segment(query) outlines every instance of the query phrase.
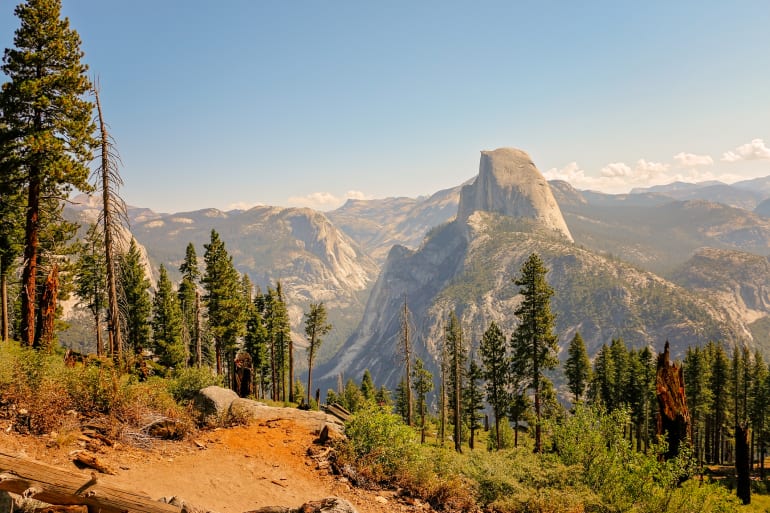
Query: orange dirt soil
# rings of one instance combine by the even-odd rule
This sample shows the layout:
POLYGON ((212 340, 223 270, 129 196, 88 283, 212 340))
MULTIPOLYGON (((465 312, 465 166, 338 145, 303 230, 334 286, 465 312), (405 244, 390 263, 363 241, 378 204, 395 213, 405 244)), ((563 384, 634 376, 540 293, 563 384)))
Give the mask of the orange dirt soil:
MULTIPOLYGON (((153 499, 176 496, 196 506, 221 513, 240 513, 265 506, 280 506, 297 507, 308 501, 333 496, 345 498, 361 513, 410 512, 429 510, 426 504, 408 504, 391 491, 373 491, 358 489, 324 469, 319 469, 317 462, 307 455, 307 449, 312 446, 316 435, 288 420, 198 432, 188 440, 176 442, 153 440, 151 449, 142 449, 121 442, 111 447, 104 446, 97 454, 116 474, 99 478, 103 481, 138 492, 143 492, 153 499)), ((66 437, 61 434, 45 437, 19 436, 3 428, 0 432, 0 451, 25 457, 75 472, 82 472, 86 480, 91 472, 77 469, 72 461, 72 451, 83 448, 76 433, 66 437)))

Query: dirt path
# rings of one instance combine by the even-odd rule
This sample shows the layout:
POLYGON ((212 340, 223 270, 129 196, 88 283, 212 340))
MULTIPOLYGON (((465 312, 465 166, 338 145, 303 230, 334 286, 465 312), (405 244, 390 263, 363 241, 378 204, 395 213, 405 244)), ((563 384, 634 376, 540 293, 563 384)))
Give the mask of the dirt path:
MULTIPOLYGON (((192 440, 180 442, 153 442, 153 449, 147 450, 124 445, 104 448, 98 455, 116 471, 116 475, 102 477, 104 481, 145 493, 151 497, 177 496, 192 504, 221 513, 240 513, 264 506, 285 506, 296 507, 308 501, 333 496, 347 498, 361 513, 414 512, 424 508, 405 504, 396 498, 394 493, 385 491, 375 492, 356 489, 322 469, 317 469, 317 463, 307 455, 307 448, 312 445, 315 435, 287 420, 202 432, 192 440)), ((70 452, 81 447, 75 438, 68 444, 55 444, 49 439, 17 436, 0 430, 0 446, 3 451, 15 453, 69 470, 76 470, 71 460, 70 452)))

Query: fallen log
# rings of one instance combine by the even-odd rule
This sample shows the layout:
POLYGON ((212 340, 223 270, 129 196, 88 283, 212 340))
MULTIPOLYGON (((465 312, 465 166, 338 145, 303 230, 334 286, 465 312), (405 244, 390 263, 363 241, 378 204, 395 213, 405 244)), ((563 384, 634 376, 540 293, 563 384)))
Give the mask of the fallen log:
POLYGON ((90 513, 180 513, 180 508, 154 500, 143 494, 113 486, 101 481, 101 477, 94 473, 90 475, 63 470, 55 467, 0 452, 0 489, 50 504, 62 506, 85 505, 90 513))

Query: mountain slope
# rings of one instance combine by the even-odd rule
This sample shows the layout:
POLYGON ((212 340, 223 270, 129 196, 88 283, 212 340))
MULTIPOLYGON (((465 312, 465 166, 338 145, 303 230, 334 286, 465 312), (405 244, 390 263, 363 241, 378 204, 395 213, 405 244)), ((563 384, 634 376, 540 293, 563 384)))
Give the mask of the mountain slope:
MULTIPOLYGON (((411 331, 416 355, 424 359, 435 376, 446 316, 452 310, 458 314, 468 341, 474 348, 491 321, 496 321, 509 337, 515 325, 513 312, 521 299, 513 282, 526 258, 533 252, 538 253, 550 270, 547 278, 556 291, 553 301, 561 347, 565 346, 577 330, 581 333, 591 354, 614 337, 622 337, 632 347, 661 345, 666 339, 671 341, 674 354, 680 354, 687 345, 714 339, 737 343, 752 336, 740 320, 680 287, 653 274, 577 246, 549 220, 562 216, 555 202, 539 210, 530 208, 539 201, 522 195, 507 195, 508 201, 525 203, 522 207, 500 205, 488 199, 506 197, 506 190, 496 190, 493 183, 484 194, 463 194, 464 203, 456 220, 432 230, 418 251, 398 246, 392 249, 370 296, 362 321, 345 346, 328 364, 319 368, 320 384, 331 386, 339 373, 358 379, 365 369, 369 369, 377 381, 394 388, 402 373, 396 348, 400 335, 400 312, 405 298, 412 313, 413 325, 411 331), (505 212, 517 213, 518 217, 508 216, 505 212)), ((523 191, 532 180, 528 169, 522 183, 511 182, 502 189, 523 191)))
POLYGON ((253 283, 263 290, 280 280, 286 297, 295 342, 304 346, 302 318, 310 302, 324 301, 334 330, 327 338, 325 350, 319 355, 320 360, 333 352, 350 333, 360 319, 369 289, 375 280, 379 268, 354 241, 334 227, 323 214, 309 209, 266 207, 262 206, 245 211, 223 212, 213 209, 167 215, 133 226, 132 231, 139 242, 146 246, 153 262, 163 263, 176 275, 188 242, 194 243, 199 259, 203 256, 212 229, 219 233, 238 270, 249 275, 253 283))

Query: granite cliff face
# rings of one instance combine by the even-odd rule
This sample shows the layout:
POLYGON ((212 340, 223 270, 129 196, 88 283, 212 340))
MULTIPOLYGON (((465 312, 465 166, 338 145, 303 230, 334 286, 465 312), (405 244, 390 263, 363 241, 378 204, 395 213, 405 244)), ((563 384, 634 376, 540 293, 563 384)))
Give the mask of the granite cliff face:
MULTIPOLYGON (((333 387, 339 374, 358 380, 368 368, 376 381, 394 389, 403 374, 397 348, 401 332, 401 311, 405 300, 412 314, 411 332, 415 355, 423 359, 435 376, 446 319, 450 310, 457 313, 473 353, 490 321, 496 321, 508 337, 516 326, 513 312, 522 299, 513 281, 529 254, 538 253, 550 271, 547 278, 556 291, 553 301, 560 346, 563 350, 576 331, 581 333, 591 354, 614 337, 622 337, 630 347, 659 346, 668 338, 676 355, 681 355, 687 346, 711 339, 740 344, 752 336, 744 320, 677 285, 658 276, 573 244, 572 238, 548 184, 524 152, 509 149, 483 153, 478 178, 462 189, 456 220, 433 229, 417 251, 396 245, 391 251, 370 296, 361 323, 332 361, 317 370, 320 387, 333 387)), ((575 196, 576 206, 588 203, 575 196)))
POLYGON ((457 217, 460 222, 465 222, 474 212, 479 211, 496 213, 515 218, 532 218, 542 227, 563 235, 567 240, 572 241, 572 237, 546 180, 537 169, 528 154, 520 149, 503 148, 492 151, 482 151, 478 177, 473 183, 462 188, 457 217))

